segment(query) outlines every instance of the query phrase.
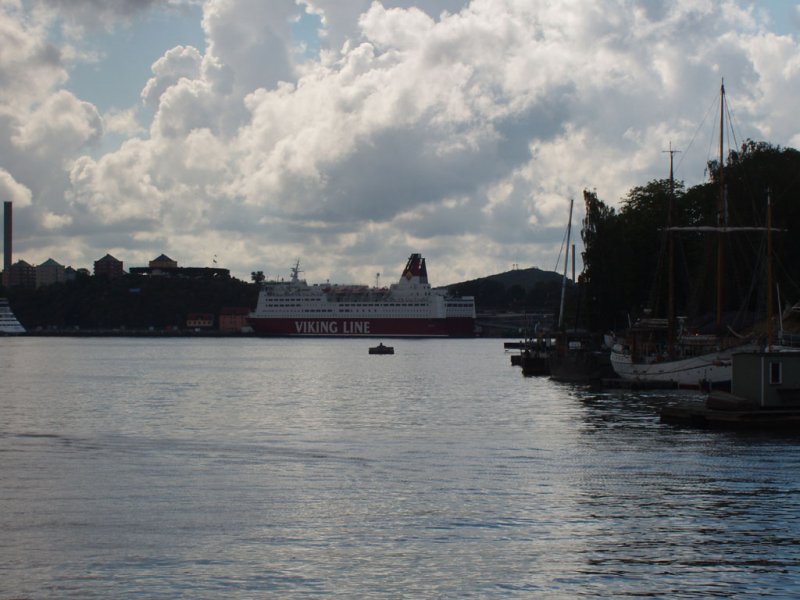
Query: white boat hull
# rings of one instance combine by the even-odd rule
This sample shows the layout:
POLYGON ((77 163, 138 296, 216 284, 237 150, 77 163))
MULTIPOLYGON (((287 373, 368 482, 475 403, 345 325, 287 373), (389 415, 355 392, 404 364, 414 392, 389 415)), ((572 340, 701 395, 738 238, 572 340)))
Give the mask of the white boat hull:
POLYGON ((730 385, 732 374, 732 354, 752 350, 750 345, 680 359, 656 361, 645 363, 633 361, 629 353, 615 349, 611 351, 611 363, 615 372, 620 378, 631 381, 671 383, 680 387, 691 388, 718 387, 730 385))

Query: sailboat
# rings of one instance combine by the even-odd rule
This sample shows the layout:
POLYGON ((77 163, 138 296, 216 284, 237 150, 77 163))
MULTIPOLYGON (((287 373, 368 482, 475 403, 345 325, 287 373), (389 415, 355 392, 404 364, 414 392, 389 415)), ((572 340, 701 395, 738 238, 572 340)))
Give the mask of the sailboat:
POLYGON ((556 381, 571 383, 598 383, 604 379, 613 377, 614 373, 610 365, 608 349, 599 344, 594 336, 583 330, 578 330, 577 317, 573 329, 567 329, 565 321, 565 302, 567 286, 567 270, 571 255, 572 262, 572 281, 576 282, 575 271, 575 247, 570 244, 574 199, 571 199, 566 238, 564 270, 562 281, 558 326, 558 330, 554 336, 555 343, 549 348, 549 366, 550 378, 556 381))
MULTIPOLYGON (((729 227, 726 221, 727 212, 724 187, 724 163, 723 146, 725 103, 724 81, 720 89, 720 142, 719 146, 720 186, 716 227, 675 227, 672 223, 672 188, 667 228, 669 260, 668 303, 668 314, 666 318, 658 318, 648 313, 630 328, 627 339, 612 344, 611 363, 616 374, 623 379, 641 382, 660 383, 689 388, 720 389, 730 386, 732 375, 732 357, 734 353, 759 350, 758 339, 733 335, 722 335, 723 251, 723 235, 735 231, 771 231, 771 223, 767 228, 751 227, 729 227), (674 296, 674 234, 678 231, 699 231, 712 232, 717 236, 716 295, 716 333, 703 335, 692 334, 685 328, 685 319, 676 319, 674 296)), ((674 184, 672 162, 673 151, 670 151, 670 183, 674 184)))

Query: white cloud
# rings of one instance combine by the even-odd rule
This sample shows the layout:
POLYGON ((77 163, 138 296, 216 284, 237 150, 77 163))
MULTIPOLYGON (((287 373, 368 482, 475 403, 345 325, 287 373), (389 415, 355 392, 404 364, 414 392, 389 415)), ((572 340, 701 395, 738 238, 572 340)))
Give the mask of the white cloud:
POLYGON ((303 11, 294 0, 273 0, 266 2, 259 0, 209 0, 205 3, 203 25, 208 41, 208 53, 233 70, 235 74, 235 85, 238 90, 246 92, 262 87, 271 87, 279 82, 293 80, 293 68, 290 62, 291 33, 290 24, 303 11))
POLYGON ((128 137, 132 137, 144 132, 136 117, 136 111, 133 109, 121 110, 113 109, 103 115, 104 130, 110 133, 117 134, 128 137))
POLYGON ((112 224, 128 220, 155 225, 159 220, 164 193, 155 186, 152 174, 154 166, 147 143, 137 140, 128 141, 118 152, 108 154, 97 161, 86 156, 77 160, 70 171, 70 180, 74 189, 68 193, 68 198, 74 206, 84 210, 101 224, 112 224))
POLYGON ((0 167, 0 195, 4 200, 13 202, 16 208, 22 208, 31 205, 32 194, 30 189, 16 181, 12 175, 4 169, 0 167))
MULTIPOLYGON (((748 2, 675 0, 660 3, 614 0, 533 3, 520 0, 337 2, 330 0, 207 0, 204 5, 205 50, 175 44, 153 63, 151 79, 141 82, 142 112, 119 111, 99 117, 90 100, 64 91, 66 46, 56 47, 47 36, 47 19, 33 19, 17 4, 0 4, 0 41, 17 44, 0 58, 0 136, 0 168, 29 193, 26 207, 44 230, 71 232, 70 256, 88 253, 86 263, 111 242, 126 264, 167 251, 183 264, 207 264, 211 245, 222 264, 245 276, 254 269, 278 275, 299 255, 307 257, 309 280, 345 275, 365 281, 384 269, 394 277, 409 250, 427 254, 435 284, 484 275, 520 263, 551 268, 563 231, 570 196, 580 203, 582 188, 595 188, 602 199, 614 203, 631 187, 667 174, 664 152, 670 142, 682 151, 679 177, 698 184, 707 157, 688 147, 724 75, 741 135, 784 145, 800 140, 793 99, 800 95, 800 65, 797 39, 771 31, 765 15, 748 2), (308 9, 322 18, 322 54, 318 60, 297 53, 291 26, 308 9), (96 144, 106 132, 131 137, 114 151, 101 153, 96 144), (135 121, 153 115, 145 132, 135 121)), ((139 9, 167 10, 166 2, 110 5, 52 0, 45 5, 72 23, 108 27, 137 15, 139 9)))
POLYGON ((35 102, 55 86, 63 84, 67 79, 68 75, 62 60, 61 50, 46 39, 46 28, 40 23, 26 16, 19 3, 6 3, 0 7, 0 84, 0 106, 14 114, 31 103, 35 102))
POLYGON ((56 230, 61 229, 73 223, 73 217, 69 215, 58 215, 48 211, 43 214, 43 220, 42 224, 45 229, 52 230, 56 230))
POLYGON ((16 144, 39 155, 61 155, 67 150, 76 151, 82 150, 87 145, 97 141, 102 133, 102 119, 93 105, 79 100, 69 92, 62 90, 50 96, 28 116, 11 140, 16 144))
POLYGON ((181 78, 194 79, 200 76, 202 61, 202 56, 196 48, 191 47, 177 46, 169 51, 152 65, 152 70, 154 77, 150 78, 141 93, 141 98, 145 105, 155 108, 161 95, 166 89, 176 84, 181 78))
POLYGON ((47 11, 59 16, 65 21, 65 30, 74 38, 80 37, 85 31, 100 28, 111 30, 121 21, 125 22, 140 14, 157 7, 163 8, 178 7, 183 4, 188 4, 192 0, 115 0, 111 2, 104 0, 30 0, 41 11, 47 11))

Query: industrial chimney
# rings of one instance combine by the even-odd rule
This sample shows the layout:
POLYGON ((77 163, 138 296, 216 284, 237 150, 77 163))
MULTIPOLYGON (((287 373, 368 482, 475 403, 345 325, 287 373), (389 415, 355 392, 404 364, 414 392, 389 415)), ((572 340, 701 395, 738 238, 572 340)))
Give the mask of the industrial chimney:
POLYGON ((7 279, 10 275, 10 269, 12 262, 12 201, 4 201, 4 268, 3 273, 4 283, 7 283, 7 279))

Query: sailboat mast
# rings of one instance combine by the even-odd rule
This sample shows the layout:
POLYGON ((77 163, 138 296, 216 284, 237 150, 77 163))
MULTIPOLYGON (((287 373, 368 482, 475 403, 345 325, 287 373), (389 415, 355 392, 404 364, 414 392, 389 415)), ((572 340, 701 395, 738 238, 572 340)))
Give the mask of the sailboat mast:
POLYGON ((772 352, 773 348, 773 297, 772 293, 773 279, 772 248, 772 211, 770 191, 767 189, 767 238, 768 270, 768 293, 767 304, 768 308, 767 315, 767 348, 768 352, 772 352))
POLYGON ((675 284, 674 251, 674 233, 672 229, 674 216, 674 181, 673 158, 676 151, 672 149, 670 143, 670 164, 669 183, 670 181, 668 212, 667 218, 668 226, 668 333, 668 353, 670 357, 674 356, 675 334, 675 284))
POLYGON ((723 253, 724 249, 723 236, 723 228, 726 224, 725 222, 726 218, 724 172, 724 122, 725 94, 724 81, 723 79, 720 90, 720 126, 719 149, 719 181, 720 185, 718 203, 717 225, 719 229, 717 233, 717 274, 716 319, 716 329, 719 334, 722 328, 723 284, 723 253))
POLYGON ((564 311, 566 287, 567 275, 569 260, 568 262, 570 244, 571 226, 572 213, 573 213, 574 198, 570 198, 570 206, 567 230, 566 245, 565 247, 566 251, 564 265, 564 273, 562 281, 562 290, 560 304, 558 327, 560 329, 562 328, 564 319, 564 311))

